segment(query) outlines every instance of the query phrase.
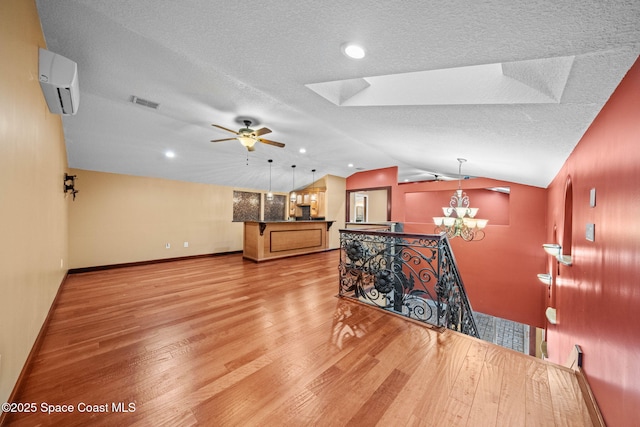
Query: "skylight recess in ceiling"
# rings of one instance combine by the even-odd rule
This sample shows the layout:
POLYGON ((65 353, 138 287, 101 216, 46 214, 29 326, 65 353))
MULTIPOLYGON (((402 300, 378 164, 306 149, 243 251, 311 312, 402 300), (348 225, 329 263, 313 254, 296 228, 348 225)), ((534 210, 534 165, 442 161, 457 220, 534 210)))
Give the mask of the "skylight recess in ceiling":
POLYGON ((573 62, 574 56, 569 56, 513 62, 477 65, 464 67, 396 74, 308 84, 305 86, 338 106, 381 106, 404 105, 464 105, 487 104, 537 104, 560 103, 573 62))

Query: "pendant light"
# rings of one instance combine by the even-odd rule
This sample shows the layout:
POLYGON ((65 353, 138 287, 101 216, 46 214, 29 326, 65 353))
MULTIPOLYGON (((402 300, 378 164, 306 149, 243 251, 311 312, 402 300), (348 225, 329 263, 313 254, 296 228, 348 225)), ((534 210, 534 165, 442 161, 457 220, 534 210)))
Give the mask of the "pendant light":
POLYGON ((271 201, 274 199, 274 196, 271 189, 272 175, 272 164, 273 160, 271 159, 268 160, 269 166, 269 190, 266 196, 266 200, 271 201))
POLYGON ((312 169, 313 178, 312 187, 311 201, 316 201, 317 199, 317 195, 315 191, 315 175, 316 169, 312 169))
POLYGON ((290 195, 290 199, 291 203, 295 203, 296 199, 295 186, 295 169, 296 165, 292 165, 292 190, 290 195))

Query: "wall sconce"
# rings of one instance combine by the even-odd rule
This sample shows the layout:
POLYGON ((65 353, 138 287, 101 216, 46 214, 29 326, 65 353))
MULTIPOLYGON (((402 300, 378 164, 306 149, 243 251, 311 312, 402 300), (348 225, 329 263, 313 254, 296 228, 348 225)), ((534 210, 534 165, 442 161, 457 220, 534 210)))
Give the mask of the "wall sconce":
POLYGON ((547 273, 543 274, 538 274, 537 276, 540 281, 548 286, 550 286, 552 282, 552 278, 551 274, 547 273))
POLYGON ((566 265, 572 265, 572 259, 570 255, 562 255, 562 249, 561 245, 557 244, 543 244, 543 247, 546 253, 550 255, 555 257, 558 261, 566 265))
MULTIPOLYGON (((546 253, 556 258, 560 262, 563 256, 562 253, 562 249, 561 245, 553 243, 554 244, 543 244, 543 247, 546 253)), ((550 324, 557 325, 557 313, 555 308, 551 307, 547 307, 545 311, 545 316, 550 324)), ((540 281, 546 285, 550 286, 552 282, 552 276, 549 272, 544 274, 538 274, 537 276, 540 281)))
POLYGON ((557 314, 556 309, 548 306, 545 312, 545 315, 547 319, 551 324, 556 325, 557 323, 557 314))
POLYGON ((76 194, 80 191, 75 189, 75 183, 76 175, 69 175, 65 172, 64 179, 64 191, 65 195, 70 193, 73 196, 73 200, 75 200, 76 194))
POLYGON ((559 262, 565 265, 570 266, 572 265, 572 259, 571 255, 559 255, 557 258, 559 262))
POLYGON ((561 255, 561 246, 558 244, 543 244, 543 247, 546 253, 552 256, 557 257, 561 255))

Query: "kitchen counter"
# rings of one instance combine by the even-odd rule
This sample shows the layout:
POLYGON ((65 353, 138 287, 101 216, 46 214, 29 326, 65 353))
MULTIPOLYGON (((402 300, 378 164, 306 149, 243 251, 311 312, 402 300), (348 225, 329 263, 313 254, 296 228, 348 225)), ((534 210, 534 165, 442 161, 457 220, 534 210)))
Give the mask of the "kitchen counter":
POLYGON ((328 249, 327 233, 334 221, 318 220, 300 220, 296 221, 248 221, 244 223, 244 234, 243 257, 258 262, 266 260, 323 251, 328 249))

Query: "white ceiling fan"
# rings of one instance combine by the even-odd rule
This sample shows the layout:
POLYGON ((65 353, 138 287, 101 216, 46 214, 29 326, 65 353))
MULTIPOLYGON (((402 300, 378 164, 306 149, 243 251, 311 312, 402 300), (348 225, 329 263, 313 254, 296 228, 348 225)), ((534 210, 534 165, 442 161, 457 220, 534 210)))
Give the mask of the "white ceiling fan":
POLYGON ((242 145, 246 147, 248 151, 255 151, 255 143, 258 142, 274 146, 281 148, 285 147, 285 144, 278 142, 261 138, 262 135, 272 132, 269 128, 263 127, 257 130, 250 129, 251 121, 249 120, 243 120, 245 127, 235 131, 219 125, 213 124, 211 125, 213 126, 237 135, 237 137, 213 140, 210 142, 219 142, 237 139, 242 145))

